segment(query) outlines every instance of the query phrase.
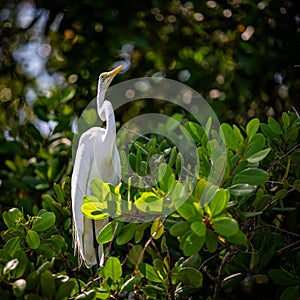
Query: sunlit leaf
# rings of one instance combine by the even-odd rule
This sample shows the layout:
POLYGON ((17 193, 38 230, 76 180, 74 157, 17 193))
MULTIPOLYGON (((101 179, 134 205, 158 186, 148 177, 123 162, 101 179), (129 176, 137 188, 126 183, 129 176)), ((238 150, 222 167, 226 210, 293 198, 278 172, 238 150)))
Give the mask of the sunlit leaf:
POLYGON ((105 278, 110 278, 115 282, 119 280, 122 275, 122 267, 120 262, 118 258, 116 257, 109 257, 105 263, 104 270, 104 274, 105 278))
POLYGON ((233 184, 241 184, 258 185, 263 184, 268 180, 270 176, 269 173, 261 169, 255 168, 249 168, 247 169, 242 171, 235 176, 233 180, 233 184))
POLYGON ((56 218, 54 213, 50 212, 46 212, 42 214, 41 213, 33 223, 32 228, 32 230, 40 232, 49 229, 55 222, 56 218))
POLYGON ((226 236, 225 237, 234 235, 235 234, 238 232, 239 228, 238 224, 236 220, 228 217, 221 217, 213 220, 213 226, 216 232, 222 236, 226 236))

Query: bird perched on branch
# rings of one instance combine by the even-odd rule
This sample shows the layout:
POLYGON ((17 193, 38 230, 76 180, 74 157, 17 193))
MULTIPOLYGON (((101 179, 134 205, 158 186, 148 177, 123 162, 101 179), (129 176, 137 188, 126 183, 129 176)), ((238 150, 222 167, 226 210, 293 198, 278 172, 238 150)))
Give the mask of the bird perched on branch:
POLYGON ((85 195, 92 194, 91 185, 91 179, 96 178, 100 179, 105 182, 116 185, 120 182, 120 159, 116 143, 116 128, 114 112, 112 105, 109 101, 104 100, 107 89, 115 76, 124 66, 121 65, 111 71, 100 74, 98 82, 97 100, 97 111, 99 116, 102 121, 106 121, 106 128, 96 127, 92 127, 81 135, 78 146, 72 176, 71 189, 75 251, 78 250, 79 259, 84 262, 87 267, 97 264, 99 266, 104 263, 103 245, 99 245, 96 238, 99 233, 107 223, 109 219, 97 220, 91 220, 84 216, 81 210, 82 200, 85 195))

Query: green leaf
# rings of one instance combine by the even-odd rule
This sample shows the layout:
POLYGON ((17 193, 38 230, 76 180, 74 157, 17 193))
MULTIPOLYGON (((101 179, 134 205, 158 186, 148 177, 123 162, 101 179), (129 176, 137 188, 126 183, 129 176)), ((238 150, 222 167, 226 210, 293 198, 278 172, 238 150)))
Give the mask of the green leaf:
POLYGON ((21 211, 17 208, 12 208, 7 211, 8 212, 3 212, 3 220, 7 227, 10 228, 14 228, 16 227, 16 223, 21 219, 22 219, 23 215, 21 211))
POLYGON ((236 196, 244 196, 252 194, 257 188, 258 187, 254 185, 244 184, 236 184, 228 188, 229 191, 231 195, 236 196))
POLYGON ((282 286, 300 285, 300 278, 298 278, 294 276, 285 270, 279 269, 270 269, 268 273, 269 277, 273 280, 275 284, 282 286))
POLYGON ((197 253, 194 254, 186 259, 186 260, 183 261, 181 265, 183 267, 188 267, 199 268, 201 263, 201 258, 199 254, 197 253))
POLYGON ((213 198, 209 204, 210 210, 213 217, 217 216, 218 215, 223 212, 226 208, 227 207, 230 196, 230 194, 228 190, 220 189, 218 189, 213 198))
POLYGON ((250 120, 247 125, 246 128, 246 132, 249 139, 250 140, 256 133, 258 131, 260 122, 258 118, 253 118, 255 119, 250 120))
POLYGON ((93 178, 91 181, 91 188, 94 194, 98 199, 98 201, 105 201, 107 195, 111 193, 109 186, 109 184, 104 182, 101 180, 97 178, 93 178))
POLYGON ((168 193, 173 187, 175 183, 175 174, 173 174, 172 170, 169 164, 163 163, 159 165, 158 172, 158 176, 160 180, 159 183, 159 185, 161 189, 164 193, 168 193))
POLYGON ((282 116, 283 126, 286 128, 288 128, 290 124, 290 119, 289 115, 285 112, 283 112, 282 116))
POLYGON ((18 250, 21 250, 21 246, 20 245, 21 239, 18 237, 14 237, 7 241, 3 249, 5 250, 13 256, 18 250))
POLYGON ((59 300, 60 299, 64 299, 69 297, 74 289, 76 285, 76 279, 74 278, 71 279, 63 283, 59 288, 55 299, 59 300))
POLYGON ((267 149, 262 150, 254 154, 247 158, 247 161, 251 163, 256 163, 264 159, 268 154, 270 152, 271 148, 267 148, 267 149))
POLYGON ((122 267, 120 262, 118 258, 116 257, 109 257, 105 263, 104 270, 104 274, 105 278, 110 278, 115 282, 116 282, 121 278, 122 274, 122 267))
POLYGON ((135 204, 137 208, 143 212, 161 212, 163 207, 163 198, 160 197, 156 194, 152 192, 143 192, 141 193, 136 195, 136 197, 135 204))
POLYGON ((163 279, 152 266, 146 263, 142 263, 140 266, 139 270, 145 277, 147 279, 153 282, 158 282, 158 283, 163 281, 163 279))
MULTIPOLYGON (((105 219, 109 217, 109 213, 107 212, 103 212, 101 211, 107 209, 107 203, 101 202, 86 202, 81 206, 81 210, 84 215, 88 218, 95 220, 101 220, 105 219)), ((84 200, 91 199, 89 195, 89 198, 85 197, 84 200)))
POLYGON ((41 241, 39 247, 35 250, 36 254, 44 256, 44 258, 50 258, 54 256, 55 254, 55 250, 50 247, 51 246, 47 243, 43 241, 41 241))
POLYGON ((182 221, 182 222, 177 223, 173 225, 172 226, 170 229, 170 234, 175 237, 183 235, 188 231, 190 230, 190 222, 186 221, 182 221))
POLYGON ((143 224, 139 224, 137 230, 136 228, 135 239, 135 243, 139 243, 142 239, 143 238, 145 229, 148 227, 149 223, 141 223, 143 224))
POLYGON ((186 128, 189 132, 194 140, 198 143, 200 143, 202 138, 205 133, 204 129, 198 124, 194 122, 187 122, 185 125, 186 128))
POLYGON ((128 258, 131 263, 135 265, 137 264, 143 248, 141 245, 136 245, 134 246, 130 249, 128 254, 128 258))
POLYGON ((10 260, 12 258, 10 254, 10 253, 3 249, 0 249, 0 261, 1 265, 3 262, 3 264, 10 260))
POLYGON ((263 134, 259 133, 257 134, 255 134, 252 138, 250 144, 246 147, 244 155, 245 158, 249 157, 254 154, 258 152, 264 148, 265 147, 266 139, 263 134))
POLYGON ((45 231, 48 229, 55 223, 56 219, 55 214, 52 212, 46 212, 42 214, 39 214, 38 218, 34 221, 32 226, 32 230, 40 232, 45 231))
POLYGON ((240 129, 235 125, 233 125, 234 138, 235 138, 238 144, 243 144, 244 142, 244 138, 242 134, 240 129))
POLYGON ((130 292, 134 290, 135 286, 139 286, 139 284, 141 280, 141 278, 142 278, 140 274, 136 274, 136 275, 127 280, 122 286, 121 288, 121 292, 130 292))
POLYGON ((239 226, 236 220, 228 217, 222 217, 214 219, 213 220, 213 226, 216 232, 222 236, 227 237, 229 237, 237 233, 239 229, 239 226))
POLYGON ((299 300, 299 286, 293 286, 286 288, 280 296, 279 300, 299 300))
POLYGON ((206 230, 206 237, 205 244, 207 249, 210 253, 214 253, 216 251, 218 244, 218 238, 216 234, 211 230, 206 230))
POLYGON ((176 146, 174 146, 171 151, 170 156, 168 163, 171 167, 175 164, 177 155, 177 150, 176 146))
POLYGON ((151 236, 155 237, 153 238, 155 239, 159 239, 162 235, 164 232, 164 226, 161 221, 160 219, 157 219, 153 221, 151 228, 151 236))
POLYGON ((55 286, 55 281, 51 271, 50 270, 46 270, 41 274, 40 279, 40 281, 42 293, 43 297, 48 299, 52 299, 52 298, 55 294, 56 289, 55 286))
POLYGON ((276 135, 280 135, 282 131, 281 132, 281 127, 279 123, 272 117, 270 116, 268 119, 268 124, 270 128, 276 135))
POLYGON ((132 171, 136 172, 137 171, 136 168, 136 156, 135 154, 131 152, 132 153, 129 153, 128 157, 129 165, 132 170, 132 171))
POLYGON ((16 280, 13 284, 12 288, 14 296, 18 298, 22 296, 24 294, 27 284, 26 280, 24 279, 19 279, 17 280, 16 280))
POLYGON ((121 223, 116 220, 112 220, 114 221, 110 222, 105 226, 103 228, 99 234, 97 238, 98 243, 100 244, 104 244, 109 242, 112 241, 113 237, 119 234, 122 228, 122 227, 121 223))
POLYGON ((197 235, 201 237, 205 236, 206 232, 206 227, 204 223, 200 221, 196 221, 191 224, 191 228, 193 232, 197 235))
POLYGON ((180 268, 179 274, 180 280, 187 286, 191 288, 200 288, 202 285, 203 277, 201 272, 196 269, 192 267, 185 267, 181 269, 180 268))
POLYGON ((183 170, 181 170, 184 163, 183 155, 180 152, 177 154, 175 166, 177 176, 178 175, 180 175, 182 171, 183 170))
POLYGON ((285 142, 289 143, 294 142, 296 141, 298 136, 299 130, 297 127, 292 127, 288 129, 284 135, 284 138, 285 142))
POLYGON ((19 263, 16 268, 13 272, 13 277, 16 278, 20 278, 23 276, 30 264, 30 263, 27 257, 27 253, 25 251, 21 250, 20 250, 15 253, 14 258, 18 260, 19 262, 19 263))
POLYGON ((61 185, 59 184, 54 183, 53 188, 57 196, 57 199, 59 203, 63 204, 64 202, 65 197, 64 192, 61 185))
POLYGON ((145 299, 166 299, 166 294, 167 294, 166 290, 162 288, 155 285, 152 285, 148 284, 144 286, 143 287, 142 289, 143 293, 148 297, 145 299))
POLYGON ((231 126, 229 124, 225 123, 224 123, 220 125, 221 129, 221 136, 223 133, 223 137, 226 143, 226 146, 230 149, 235 150, 233 151, 238 151, 238 144, 236 138, 235 140, 235 135, 233 130, 231 126))
POLYGON ((26 238, 25 238, 28 245, 31 249, 36 249, 38 248, 40 244, 40 240, 39 236, 37 232, 33 230, 29 230, 26 235, 26 238))
POLYGON ((242 232, 244 231, 238 230, 239 231, 235 234, 228 237, 226 237, 226 241, 230 243, 239 245, 243 245, 247 246, 247 242, 248 242, 247 236, 242 232))
POLYGON ((195 219, 196 215, 196 210, 194 206, 191 204, 186 202, 178 208, 177 211, 180 215, 180 216, 189 221, 193 221, 195 219))
POLYGON ((116 239, 116 243, 119 245, 123 245, 129 242, 135 235, 138 225, 137 223, 130 223, 124 226, 123 227, 121 231, 118 235, 116 239))
POLYGON ((276 134, 270 129, 269 125, 262 123, 261 122, 260 127, 262 132, 265 136, 271 140, 274 139, 278 139, 279 137, 280 136, 276 134))
POLYGON ((233 184, 237 184, 239 183, 253 185, 260 185, 266 183, 266 182, 269 178, 269 173, 261 169, 255 168, 249 168, 247 169, 242 171, 235 176, 233 180, 233 184))
POLYGON ((192 231, 190 231, 185 234, 180 243, 181 249, 182 249, 185 256, 190 256, 194 254, 200 250, 203 246, 205 241, 205 236, 200 237, 195 233, 192 231))

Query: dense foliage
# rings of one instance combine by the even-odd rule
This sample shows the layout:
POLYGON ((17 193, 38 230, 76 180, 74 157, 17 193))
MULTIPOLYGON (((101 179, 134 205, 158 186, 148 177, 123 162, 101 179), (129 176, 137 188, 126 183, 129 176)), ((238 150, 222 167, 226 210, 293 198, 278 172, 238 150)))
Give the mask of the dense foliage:
MULTIPOLYGON (((36 8, 30 1, 0 3, 0 154, 0 231, 0 294, 3 299, 202 299, 240 299, 247 296, 259 299, 298 299, 300 283, 299 218, 300 166, 300 120, 297 111, 299 60, 297 32, 299 18, 293 1, 210 1, 168 2, 146 1, 111 3, 107 1, 39 1, 36 8), (106 261, 102 269, 80 267, 72 245, 70 178, 72 167, 72 127, 78 116, 96 93, 96 79, 100 71, 108 69, 119 59, 128 64, 128 70, 115 81, 145 76, 166 76, 183 82, 201 93, 210 103, 222 121, 221 130, 227 149, 224 177, 218 186, 206 186, 212 164, 219 165, 211 157, 214 133, 208 121, 205 129, 172 107, 136 105, 117 112, 117 118, 121 123, 135 113, 148 112, 152 109, 172 115, 184 125, 196 143, 201 167, 195 172, 196 187, 187 201, 169 216, 161 216, 153 222, 127 223, 112 219, 98 237, 98 241, 105 245, 106 261)), ((97 180, 93 181, 96 196, 86 197, 83 209, 90 218, 102 218, 111 200, 129 199, 143 215, 146 204, 166 197, 180 177, 182 157, 174 145, 158 136, 152 135, 135 140, 128 156, 131 168, 142 176, 148 173, 150 157, 154 154, 165 157, 166 163, 160 167, 167 173, 153 188, 135 188, 124 182, 116 188, 97 180)))

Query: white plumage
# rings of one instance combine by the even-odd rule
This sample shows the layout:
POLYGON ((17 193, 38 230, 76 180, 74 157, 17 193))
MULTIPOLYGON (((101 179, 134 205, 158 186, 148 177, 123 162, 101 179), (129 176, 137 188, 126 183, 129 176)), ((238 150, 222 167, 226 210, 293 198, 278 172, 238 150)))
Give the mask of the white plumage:
POLYGON ((111 82, 115 76, 122 68, 122 65, 109 72, 103 73, 99 76, 97 98, 97 111, 100 118, 106 122, 106 129, 98 127, 91 128, 82 134, 80 138, 76 154, 72 176, 71 189, 74 237, 74 243, 80 259, 89 267, 98 263, 102 266, 104 258, 102 245, 94 246, 94 239, 108 222, 108 219, 93 221, 85 217, 81 210, 82 200, 85 195, 92 194, 91 185, 91 179, 98 178, 105 182, 117 185, 120 181, 120 159, 116 143, 116 129, 114 113, 112 105, 109 101, 104 100, 105 94, 111 82))

